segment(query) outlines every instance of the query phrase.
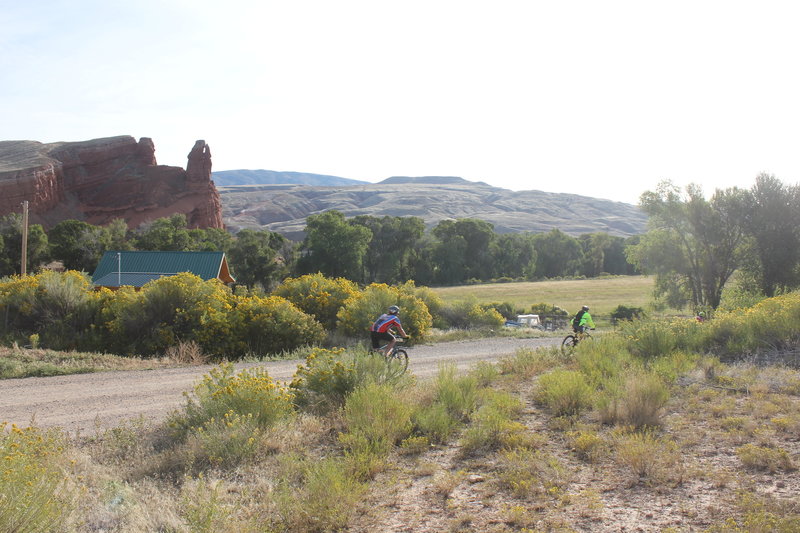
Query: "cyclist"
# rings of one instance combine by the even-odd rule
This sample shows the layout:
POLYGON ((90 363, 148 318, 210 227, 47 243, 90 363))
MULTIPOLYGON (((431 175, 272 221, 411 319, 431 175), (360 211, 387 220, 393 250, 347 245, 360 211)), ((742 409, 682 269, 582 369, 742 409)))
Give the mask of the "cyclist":
POLYGON ((377 318, 370 328, 372 345, 376 351, 380 351, 380 346, 383 341, 387 342, 383 354, 386 355, 390 354, 396 343, 396 339, 390 330, 395 327, 402 337, 407 338, 408 336, 402 327, 399 317, 400 307, 393 305, 388 308, 388 312, 377 318))
POLYGON ((580 311, 575 316, 572 320, 572 328, 575 333, 583 333, 587 328, 594 329, 595 325, 591 316, 589 313, 589 306, 584 305, 580 311))

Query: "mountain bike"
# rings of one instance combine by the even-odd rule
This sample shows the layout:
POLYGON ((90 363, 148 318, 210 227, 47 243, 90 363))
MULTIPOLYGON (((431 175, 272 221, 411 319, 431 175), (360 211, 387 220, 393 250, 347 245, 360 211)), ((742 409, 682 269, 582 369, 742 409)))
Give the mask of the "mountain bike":
POLYGON ((566 336, 562 341, 561 345, 561 349, 562 353, 567 354, 571 354, 579 343, 586 340, 591 340, 592 338, 588 332, 588 328, 586 328, 581 331, 566 336))
POLYGON ((385 351, 388 343, 377 349, 370 349, 371 352, 381 355, 386 361, 387 365, 396 366, 396 371, 402 374, 405 372, 408 366, 408 354, 406 350, 399 347, 399 344, 404 341, 402 337, 396 337, 396 343, 390 353, 386 354, 385 351))

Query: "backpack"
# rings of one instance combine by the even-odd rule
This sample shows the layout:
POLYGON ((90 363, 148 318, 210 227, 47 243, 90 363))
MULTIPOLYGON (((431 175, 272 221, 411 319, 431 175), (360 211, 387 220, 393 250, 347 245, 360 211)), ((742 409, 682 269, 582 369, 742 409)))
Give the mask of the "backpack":
POLYGON ((579 327, 581 319, 585 313, 585 311, 584 310, 580 310, 575 316, 572 320, 572 326, 575 328, 579 327))

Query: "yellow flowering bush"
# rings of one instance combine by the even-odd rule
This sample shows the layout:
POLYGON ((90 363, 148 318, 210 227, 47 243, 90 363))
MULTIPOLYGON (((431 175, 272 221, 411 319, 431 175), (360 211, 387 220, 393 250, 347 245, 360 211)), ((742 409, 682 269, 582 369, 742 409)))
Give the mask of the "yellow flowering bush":
POLYGON ((259 426, 253 414, 249 413, 242 415, 230 410, 219 419, 213 418, 207 421, 205 425, 194 429, 189 438, 197 444, 190 447, 197 451, 193 459, 198 462, 197 466, 212 466, 225 468, 238 465, 244 460, 251 458, 257 453, 262 430, 259 426))
POLYGON ((45 433, 34 427, 20 428, 13 424, 9 432, 7 423, 3 421, 0 425, 0 531, 20 532, 53 531, 69 517, 73 507, 73 490, 60 464, 63 460, 63 446, 56 433, 45 433))
POLYGON ((288 278, 274 291, 274 295, 283 297, 290 301, 307 314, 314 316, 326 329, 331 330, 336 327, 337 313, 344 303, 358 293, 358 286, 353 282, 344 278, 328 278, 320 273, 306 275, 296 278, 288 278))
MULTIPOLYGON (((273 380, 265 369, 259 368, 246 369, 234 374, 234 364, 224 363, 210 371, 194 389, 192 395, 186 393, 187 401, 183 411, 173 414, 169 423, 183 435, 193 429, 212 427, 218 421, 227 419, 232 422, 236 415, 248 417, 260 428, 267 428, 279 420, 287 418, 293 414, 293 400, 291 391, 273 380)), ((235 422, 243 424, 243 419, 235 422)))
POLYGON ((343 405, 346 396, 355 389, 358 382, 358 377, 356 369, 357 361, 351 354, 345 353, 344 348, 336 348, 332 350, 321 348, 316 348, 309 353, 304 364, 299 365, 289 386, 294 392, 296 402, 298 406, 311 409, 328 408, 332 409, 343 405))
POLYGON ((432 318, 425 303, 413 294, 413 285, 406 285, 399 287, 395 287, 384 284, 373 283, 359 293, 347 300, 337 316, 338 322, 338 330, 344 334, 355 337, 367 337, 370 325, 392 305, 397 305, 401 308, 400 319, 406 333, 417 339, 422 338, 428 333, 432 324, 432 318))
POLYGON ((213 354, 230 359, 239 358, 249 355, 259 356, 290 351, 303 346, 318 344, 325 338, 324 328, 311 316, 302 311, 289 301, 284 298, 276 296, 234 296, 231 300, 233 305, 228 313, 204 321, 203 327, 198 333, 198 340, 206 353, 213 354))
POLYGON ((121 353, 150 355, 160 353, 181 341, 195 340, 207 322, 220 321, 232 308, 232 295, 230 290, 217 279, 205 281, 193 274, 182 273, 154 280, 145 285, 138 291, 125 287, 116 292, 116 296, 104 310, 106 325, 116 343, 115 349, 121 353))
POLYGON ((17 340, 29 339, 31 334, 39 334, 41 346, 57 349, 76 349, 81 336, 94 322, 99 310, 99 299, 93 293, 90 280, 85 273, 74 271, 60 272, 44 271, 34 275, 22 277, 15 276, 0 282, 0 310, 7 318, 0 327, 7 328, 4 332, 17 340))

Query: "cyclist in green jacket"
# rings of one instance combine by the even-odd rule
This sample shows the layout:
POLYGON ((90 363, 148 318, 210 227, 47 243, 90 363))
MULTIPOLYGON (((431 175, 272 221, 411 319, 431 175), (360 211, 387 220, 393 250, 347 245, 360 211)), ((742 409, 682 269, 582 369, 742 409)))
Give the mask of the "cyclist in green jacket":
POLYGON ((572 320, 572 325, 574 333, 580 333, 584 332, 587 328, 594 329, 595 325, 591 316, 589 313, 589 307, 585 305, 582 308, 575 316, 572 320))

